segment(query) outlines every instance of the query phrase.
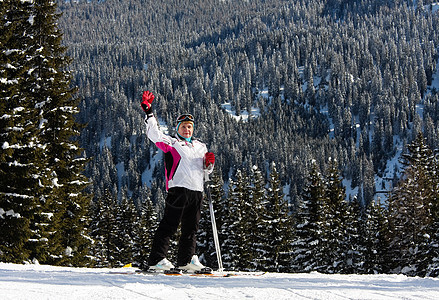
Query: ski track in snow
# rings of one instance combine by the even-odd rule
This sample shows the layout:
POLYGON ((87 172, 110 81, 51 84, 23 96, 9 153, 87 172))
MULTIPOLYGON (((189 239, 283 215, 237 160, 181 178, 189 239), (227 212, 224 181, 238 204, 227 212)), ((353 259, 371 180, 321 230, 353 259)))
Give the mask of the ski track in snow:
POLYGON ((224 300, 235 299, 328 299, 332 300, 359 299, 383 300, 398 299, 412 299, 435 300, 439 299, 439 278, 432 278, 407 277, 402 275, 327 275, 318 273, 294 274, 270 273, 260 276, 243 276, 220 278, 139 274, 119 274, 123 272, 132 272, 133 268, 109 269, 73 268, 38 265, 21 265, 0 263, 0 299, 10 300, 31 299, 85 299, 89 300, 100 299, 195 299, 212 300, 220 299, 224 300), (115 275, 110 272, 119 272, 115 275))

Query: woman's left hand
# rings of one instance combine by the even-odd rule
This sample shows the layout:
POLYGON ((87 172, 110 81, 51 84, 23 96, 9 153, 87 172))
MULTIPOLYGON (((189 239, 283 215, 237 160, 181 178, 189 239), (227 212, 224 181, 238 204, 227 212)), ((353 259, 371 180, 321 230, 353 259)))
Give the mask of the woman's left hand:
POLYGON ((206 168, 215 163, 215 155, 211 152, 207 152, 205 155, 205 160, 204 158, 205 164, 205 166, 206 168))

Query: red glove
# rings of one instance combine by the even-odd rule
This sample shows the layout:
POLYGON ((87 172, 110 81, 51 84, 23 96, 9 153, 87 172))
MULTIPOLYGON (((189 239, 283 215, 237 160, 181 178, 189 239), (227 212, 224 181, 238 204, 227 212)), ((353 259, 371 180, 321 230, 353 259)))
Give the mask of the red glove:
POLYGON ((213 153, 211 152, 207 152, 205 155, 205 160, 204 158, 205 164, 205 166, 208 167, 212 164, 212 166, 215 162, 215 157, 213 153))
POLYGON ((141 106, 145 113, 149 113, 151 109, 151 104, 153 101, 155 96, 150 92, 148 91, 144 91, 143 93, 141 106))

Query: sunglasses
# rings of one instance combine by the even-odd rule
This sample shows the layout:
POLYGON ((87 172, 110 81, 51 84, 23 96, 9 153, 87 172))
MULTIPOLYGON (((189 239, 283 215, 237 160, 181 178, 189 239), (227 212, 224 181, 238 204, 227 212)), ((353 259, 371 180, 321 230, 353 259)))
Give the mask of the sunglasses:
POLYGON ((182 114, 184 115, 180 115, 177 119, 177 123, 183 122, 186 121, 194 122, 194 117, 190 114, 182 114))

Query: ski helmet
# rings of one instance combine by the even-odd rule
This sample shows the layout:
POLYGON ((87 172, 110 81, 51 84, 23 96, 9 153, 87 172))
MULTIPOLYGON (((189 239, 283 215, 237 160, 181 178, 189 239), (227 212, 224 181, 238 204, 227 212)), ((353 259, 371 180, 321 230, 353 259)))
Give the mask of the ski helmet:
POLYGON ((177 119, 177 128, 179 124, 186 121, 194 123, 194 117, 190 114, 184 114, 180 115, 177 119))

